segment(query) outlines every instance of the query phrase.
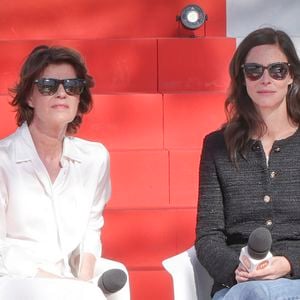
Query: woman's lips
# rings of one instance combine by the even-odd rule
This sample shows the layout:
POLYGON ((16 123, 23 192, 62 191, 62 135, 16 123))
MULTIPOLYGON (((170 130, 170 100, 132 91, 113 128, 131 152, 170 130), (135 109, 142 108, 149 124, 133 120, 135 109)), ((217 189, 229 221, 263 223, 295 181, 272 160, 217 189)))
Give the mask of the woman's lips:
POLYGON ((56 105, 52 105, 51 108, 60 109, 67 109, 70 107, 66 104, 54 104, 56 105))
POLYGON ((276 91, 266 90, 261 90, 257 91, 257 93, 262 94, 274 94, 275 92, 276 91))

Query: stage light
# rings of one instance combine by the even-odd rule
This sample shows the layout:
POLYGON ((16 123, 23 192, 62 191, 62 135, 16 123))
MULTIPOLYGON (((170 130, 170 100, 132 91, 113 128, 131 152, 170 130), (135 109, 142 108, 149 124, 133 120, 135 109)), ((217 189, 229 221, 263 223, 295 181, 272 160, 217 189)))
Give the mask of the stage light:
POLYGON ((201 7, 197 5, 193 4, 189 5, 188 5, 182 9, 180 16, 176 16, 176 20, 181 22, 182 25, 186 28, 190 30, 194 30, 197 29, 203 25, 207 20, 207 16, 201 7))

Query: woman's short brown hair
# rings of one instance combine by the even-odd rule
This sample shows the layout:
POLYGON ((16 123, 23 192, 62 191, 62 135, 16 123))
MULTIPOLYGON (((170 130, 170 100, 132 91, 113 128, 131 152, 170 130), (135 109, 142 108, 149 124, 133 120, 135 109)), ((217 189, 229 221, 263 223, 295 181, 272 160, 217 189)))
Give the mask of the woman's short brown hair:
POLYGON ((79 105, 77 114, 73 121, 68 124, 67 131, 69 133, 75 133, 82 122, 82 115, 90 111, 92 107, 92 98, 90 89, 94 84, 93 78, 87 73, 87 69, 81 55, 73 49, 64 47, 54 46, 50 47, 45 45, 41 45, 33 49, 25 61, 21 69, 19 81, 14 88, 10 90, 14 95, 11 105, 16 108, 16 118, 18 126, 20 126, 25 122, 29 124, 32 122, 34 114, 34 109, 28 105, 28 99, 31 93, 34 80, 36 80, 47 66, 51 64, 59 64, 66 63, 72 65, 78 78, 84 79, 86 81, 86 85, 80 97, 79 105))

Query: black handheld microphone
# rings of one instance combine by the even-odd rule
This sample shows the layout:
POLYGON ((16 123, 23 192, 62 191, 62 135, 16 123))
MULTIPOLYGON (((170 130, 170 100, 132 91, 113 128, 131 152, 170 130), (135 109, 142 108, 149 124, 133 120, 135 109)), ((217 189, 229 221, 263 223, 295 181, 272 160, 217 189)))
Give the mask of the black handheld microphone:
POLYGON ((123 270, 119 269, 112 269, 105 271, 100 277, 98 281, 98 286, 102 291, 105 294, 109 294, 114 293, 122 289, 125 285, 127 281, 127 276, 126 274, 123 270))
POLYGON ((254 270, 259 270, 264 268, 268 266, 272 257, 270 251, 272 243, 272 237, 270 232, 267 228, 263 227, 259 227, 252 232, 249 237, 247 246, 243 247, 241 251, 240 257, 240 261, 247 269, 250 272, 254 270))

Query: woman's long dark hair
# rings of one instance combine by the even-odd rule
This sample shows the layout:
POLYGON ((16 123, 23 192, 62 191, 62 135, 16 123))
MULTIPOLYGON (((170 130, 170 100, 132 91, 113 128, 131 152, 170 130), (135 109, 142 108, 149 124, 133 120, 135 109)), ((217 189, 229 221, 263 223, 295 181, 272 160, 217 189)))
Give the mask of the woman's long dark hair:
POLYGON ((244 75, 241 67, 245 62, 246 57, 250 50, 255 47, 261 45, 277 45, 286 56, 290 65, 290 73, 293 78, 293 82, 289 87, 286 99, 287 101, 287 110, 289 118, 296 124, 300 124, 300 65, 297 53, 291 38, 283 31, 270 28, 262 28, 250 33, 240 44, 236 50, 231 61, 229 70, 230 74, 231 82, 228 96, 225 102, 225 108, 227 116, 227 121, 224 132, 226 144, 231 160, 236 163, 238 154, 244 156, 247 147, 253 135, 262 136, 266 130, 266 126, 264 122, 254 105, 246 90, 244 75))
POLYGON ((21 126, 25 121, 29 125, 32 121, 34 114, 33 108, 28 105, 28 99, 31 93, 34 80, 37 79, 42 72, 48 65, 66 63, 72 65, 78 78, 84 79, 86 83, 85 87, 80 97, 77 114, 73 121, 68 124, 67 131, 69 133, 75 133, 82 122, 82 115, 90 111, 92 107, 92 96, 89 88, 94 85, 93 78, 87 73, 87 69, 81 55, 73 49, 64 47, 50 47, 42 45, 33 49, 33 50, 29 55, 21 68, 19 81, 14 88, 10 90, 14 95, 11 105, 16 107, 16 118, 18 126, 21 126))

